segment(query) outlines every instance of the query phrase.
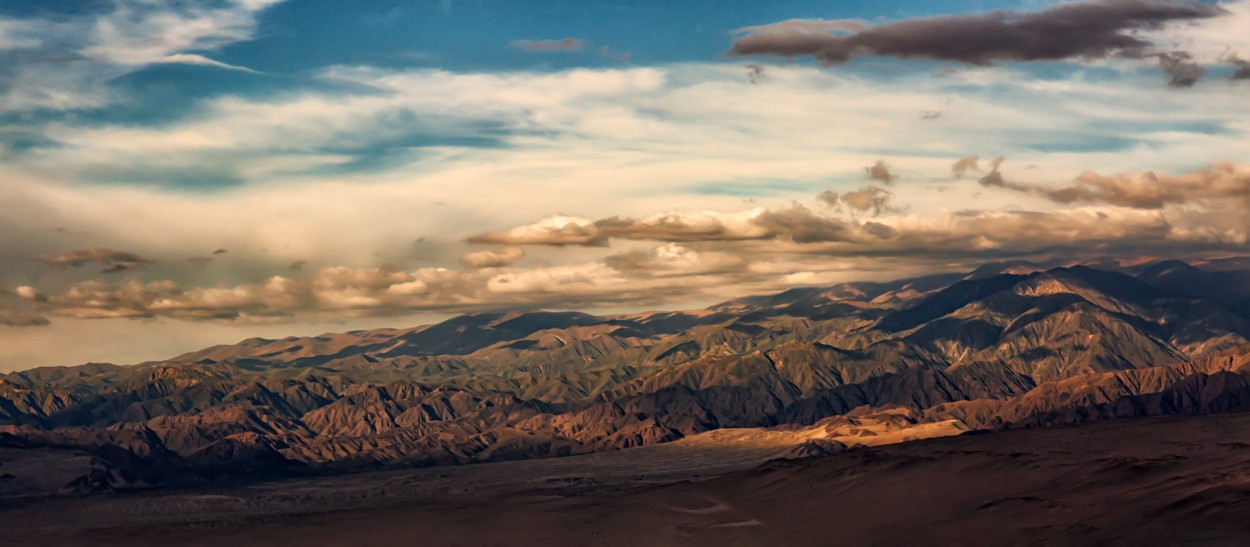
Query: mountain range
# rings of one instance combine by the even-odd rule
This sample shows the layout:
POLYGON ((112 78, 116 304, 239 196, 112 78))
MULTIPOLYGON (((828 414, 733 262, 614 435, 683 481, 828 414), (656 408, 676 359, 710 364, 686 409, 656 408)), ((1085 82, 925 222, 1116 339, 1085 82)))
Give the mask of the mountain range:
MULTIPOLYGON (((857 282, 737 299, 699 310, 596 316, 577 312, 543 311, 465 315, 432 325, 269 340, 256 338, 138 365, 92 364, 31 369, 0 376, 0 447, 83 451, 92 455, 93 470, 63 484, 62 491, 86 492, 217 480, 564 456, 668 442, 724 428, 765 428, 793 433, 795 458, 917 438, 1152 415, 1195 414, 1250 409, 1250 258, 1198 260, 1106 261, 1050 267, 1024 262, 988 264, 973 271, 880 282, 857 282)), ((24 486, 0 479, 0 493, 24 492, 24 486)))

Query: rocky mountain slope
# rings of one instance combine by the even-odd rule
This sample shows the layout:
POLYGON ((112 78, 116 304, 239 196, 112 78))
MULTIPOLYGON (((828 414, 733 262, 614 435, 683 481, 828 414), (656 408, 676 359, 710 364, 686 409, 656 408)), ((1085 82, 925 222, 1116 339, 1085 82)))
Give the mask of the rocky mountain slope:
POLYGON ((100 466, 71 487, 85 491, 233 476, 265 476, 401 465, 433 465, 568 455, 661 443, 720 428, 770 428, 808 431, 795 454, 832 452, 850 446, 866 422, 891 431, 961 431, 1043 426, 1116 417, 1229 411, 1250 406, 1250 263, 1239 258, 1188 263, 1172 261, 1045 268, 1026 263, 991 264, 970 272, 878 283, 852 283, 735 300, 702 310, 603 316, 566 312, 493 313, 458 317, 435 325, 270 340, 254 339, 131 367, 102 364, 28 370, 0 377, 0 446, 73 449, 93 454, 100 466))

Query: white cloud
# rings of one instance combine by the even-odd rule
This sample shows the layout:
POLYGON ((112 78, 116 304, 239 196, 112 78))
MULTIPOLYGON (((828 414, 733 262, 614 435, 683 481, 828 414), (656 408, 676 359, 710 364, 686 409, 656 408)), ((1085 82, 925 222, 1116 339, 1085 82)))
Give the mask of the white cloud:
POLYGON ((179 53, 165 56, 156 61, 157 63, 168 64, 183 64, 205 66, 252 73, 257 72, 246 67, 224 63, 196 54, 179 53))
POLYGON ((45 298, 38 290, 30 286, 19 286, 14 289, 14 294, 20 298, 28 300, 41 300, 45 298))
POLYGON ((227 44, 249 39, 255 33, 256 13, 282 0, 254 0, 193 3, 189 5, 164 7, 160 4, 141 0, 116 0, 114 9, 92 20, 89 41, 80 53, 116 65, 140 65, 159 61, 172 53, 189 50, 214 49, 227 44))

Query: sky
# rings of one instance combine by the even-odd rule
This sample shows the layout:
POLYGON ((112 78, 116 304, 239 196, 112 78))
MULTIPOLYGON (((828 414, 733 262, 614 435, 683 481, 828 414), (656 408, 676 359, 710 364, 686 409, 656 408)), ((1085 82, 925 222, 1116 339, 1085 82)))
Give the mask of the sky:
POLYGON ((857 280, 884 280, 1012 259, 1191 258, 1244 254, 1250 222, 1250 0, 1211 2, 1135 0, 740 1, 266 0, 7 0, 0 4, 0 371, 89 362, 135 363, 247 338, 419 325, 457 314, 494 310, 573 309, 604 313, 697 308, 738 296, 857 280))

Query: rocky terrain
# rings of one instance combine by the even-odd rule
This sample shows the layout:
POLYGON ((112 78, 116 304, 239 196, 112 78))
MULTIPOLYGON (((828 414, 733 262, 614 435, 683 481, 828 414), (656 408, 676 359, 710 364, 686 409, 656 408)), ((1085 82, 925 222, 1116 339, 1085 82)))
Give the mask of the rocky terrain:
POLYGON ((990 264, 968 273, 802 289, 726 302, 703 310, 600 316, 569 312, 490 313, 458 317, 435 325, 273 340, 255 339, 134 366, 103 364, 35 369, 0 376, 0 448, 10 455, 0 467, 0 495, 16 496, 101 491, 369 470, 530 459, 595 453, 676 441, 720 430, 761 430, 793 457, 969 432, 1072 424, 1115 418, 1223 412, 1250 409, 1250 260, 1231 258, 1188 263, 1168 261, 1042 267, 1027 263, 990 264), (20 463, 22 455, 45 454, 46 473, 20 463))

